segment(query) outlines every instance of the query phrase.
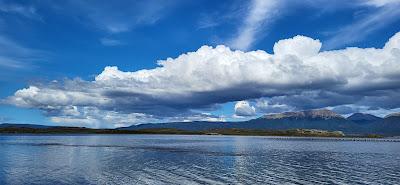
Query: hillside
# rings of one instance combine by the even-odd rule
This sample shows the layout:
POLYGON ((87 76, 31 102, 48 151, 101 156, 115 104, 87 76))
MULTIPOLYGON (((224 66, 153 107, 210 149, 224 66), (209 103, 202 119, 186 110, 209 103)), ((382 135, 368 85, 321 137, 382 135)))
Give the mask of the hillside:
POLYGON ((132 134, 146 133, 185 134, 209 132, 211 130, 220 130, 241 129, 253 132, 258 130, 263 132, 267 130, 274 131, 280 131, 301 129, 312 130, 335 131, 340 131, 347 135, 361 135, 376 134, 390 136, 400 136, 400 114, 391 114, 382 118, 367 114, 355 113, 347 118, 328 110, 307 110, 309 111, 289 112, 274 114, 269 114, 256 119, 240 122, 209 122, 205 121, 161 123, 133 125, 129 127, 118 128, 114 129, 93 129, 77 127, 62 127, 27 124, 0 124, 0 133, 97 133, 114 134, 134 133, 132 134))
POLYGON ((133 125, 129 127, 117 128, 121 130, 136 130, 152 128, 173 128, 185 130, 196 131, 216 129, 230 129, 234 128, 241 129, 261 129, 278 130, 301 129, 314 129, 330 131, 341 131, 347 134, 361 135, 370 134, 393 135, 400 135, 400 118, 399 114, 395 114, 382 118, 366 114, 356 113, 351 116, 346 118, 329 110, 321 109, 323 110, 311 110, 295 112, 288 112, 276 114, 269 114, 256 119, 240 122, 208 122, 204 121, 190 122, 173 122, 169 123, 147 124, 133 125))
POLYGON ((370 114, 359 113, 355 113, 353 114, 346 119, 352 121, 353 121, 353 122, 361 124, 367 124, 372 122, 379 121, 383 120, 384 119, 370 114))

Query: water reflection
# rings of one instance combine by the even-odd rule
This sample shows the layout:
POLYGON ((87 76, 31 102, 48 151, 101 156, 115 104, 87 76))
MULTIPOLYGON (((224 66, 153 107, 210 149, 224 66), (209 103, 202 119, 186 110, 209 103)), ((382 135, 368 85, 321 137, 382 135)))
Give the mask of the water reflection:
POLYGON ((291 183, 296 184, 323 184, 342 183, 347 184, 364 183, 394 184, 400 181, 400 142, 361 142, 326 140, 328 141, 298 139, 282 140, 264 137, 216 136, 119 135, 80 135, 78 136, 0 136, 0 184, 152 184, 263 184, 267 182, 271 184, 291 183))

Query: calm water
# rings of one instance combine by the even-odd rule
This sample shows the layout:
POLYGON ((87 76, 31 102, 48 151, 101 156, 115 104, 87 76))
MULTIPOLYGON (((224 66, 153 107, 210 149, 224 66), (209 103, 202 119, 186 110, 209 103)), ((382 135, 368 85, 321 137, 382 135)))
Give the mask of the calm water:
POLYGON ((136 135, 93 135, 51 136, 47 135, 37 136, 0 136, 0 184, 284 184, 400 184, 400 142, 373 142, 351 141, 292 139, 282 139, 274 137, 207 136, 136 135))

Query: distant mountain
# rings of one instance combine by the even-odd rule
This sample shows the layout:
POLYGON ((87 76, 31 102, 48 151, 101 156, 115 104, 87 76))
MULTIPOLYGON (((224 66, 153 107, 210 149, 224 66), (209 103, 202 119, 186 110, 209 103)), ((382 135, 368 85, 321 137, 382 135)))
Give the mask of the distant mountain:
POLYGON ((383 118, 375 116, 370 114, 359 113, 355 113, 353 114, 346 119, 352 121, 353 121, 353 122, 361 124, 367 124, 369 123, 383 120, 383 118))
POLYGON ((178 129, 198 131, 199 130, 204 130, 228 128, 255 129, 271 129, 276 130, 299 129, 317 129, 334 131, 337 130, 345 130, 355 124, 347 120, 343 117, 329 110, 322 109, 320 110, 312 110, 297 112, 288 112, 276 114, 271 114, 263 116, 259 118, 241 122, 207 122, 203 121, 199 122, 178 122, 170 123, 152 124, 148 124, 134 125, 129 127, 121 128, 119 129, 136 130, 152 128, 174 128, 178 129))
POLYGON ((396 113, 393 113, 388 115, 384 117, 385 119, 388 118, 393 117, 391 118, 396 118, 400 117, 400 112, 396 113))
POLYGON ((393 113, 395 114, 390 114, 384 117, 384 119, 378 123, 379 125, 376 129, 378 133, 384 133, 392 135, 400 135, 400 113, 393 113))
POLYGON ((315 129, 331 131, 342 131, 346 134, 371 134, 394 135, 400 135, 400 114, 394 114, 383 119, 372 115, 357 113, 347 118, 346 118, 332 111, 324 109, 320 109, 316 110, 311 110, 295 112, 289 112, 274 114, 269 114, 256 119, 240 122, 209 122, 205 121, 187 122, 183 122, 161 123, 133 125, 129 127, 119 128, 117 129, 126 130, 136 130, 162 128, 171 128, 185 130, 196 131, 216 129, 229 129, 233 128, 244 129, 262 129, 277 130, 300 129, 315 129))
POLYGON ((88 132, 93 133, 124 133, 128 131, 135 131, 150 129, 175 129, 185 131, 206 131, 216 129, 237 129, 260 130, 278 130, 301 129, 313 129, 329 131, 341 131, 348 135, 349 134, 365 135, 368 134, 377 134, 391 136, 395 135, 400 137, 400 113, 396 113, 388 115, 383 118, 378 117, 368 114, 356 113, 346 118, 329 110, 324 109, 312 110, 294 112, 287 112, 276 114, 269 114, 256 119, 252 119, 247 121, 237 122, 210 122, 206 121, 180 122, 160 123, 133 125, 129 127, 118 128, 114 130, 112 129, 102 129, 94 130, 85 128, 73 127, 50 126, 29 124, 12 124, 8 123, 0 124, 0 129, 6 130, 31 132, 31 130, 43 129, 39 132, 66 132, 71 133, 80 132, 84 133, 88 132))
POLYGON ((178 129, 182 130, 197 131, 207 130, 214 129, 237 128, 233 126, 237 124, 236 122, 217 122, 199 121, 195 121, 193 122, 180 122, 160 123, 152 123, 144 124, 134 125, 127 127, 117 128, 120 130, 136 130, 149 129, 170 128, 178 129))
POLYGON ((32 124, 20 124, 6 123, 2 123, 4 124, 0 124, 0 128, 28 128, 41 129, 55 127, 53 126, 40 125, 32 124))
POLYGON ((318 109, 316 110, 309 110, 297 112, 287 112, 275 114, 269 114, 262 117, 265 119, 322 119, 326 120, 333 119, 344 119, 344 117, 332 111, 325 109, 318 109))
POLYGON ((316 110, 311 110, 295 112, 289 112, 274 114, 269 114, 259 118, 247 121, 247 124, 251 124, 253 126, 258 128, 269 129, 283 130, 290 129, 316 129, 333 131, 338 130, 345 131, 348 133, 354 133, 352 129, 358 126, 354 123, 347 120, 342 116, 332 111, 324 109, 320 109, 316 110))

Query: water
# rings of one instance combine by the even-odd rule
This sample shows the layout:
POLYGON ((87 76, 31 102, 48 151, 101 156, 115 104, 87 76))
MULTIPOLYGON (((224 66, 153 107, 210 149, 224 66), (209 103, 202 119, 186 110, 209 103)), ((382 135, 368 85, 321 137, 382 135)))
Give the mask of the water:
POLYGON ((0 184, 400 184, 400 142, 377 142, 299 139, 300 138, 286 139, 275 137, 217 136, 183 136, 161 135, 57 135, 22 136, 0 135, 0 184))

